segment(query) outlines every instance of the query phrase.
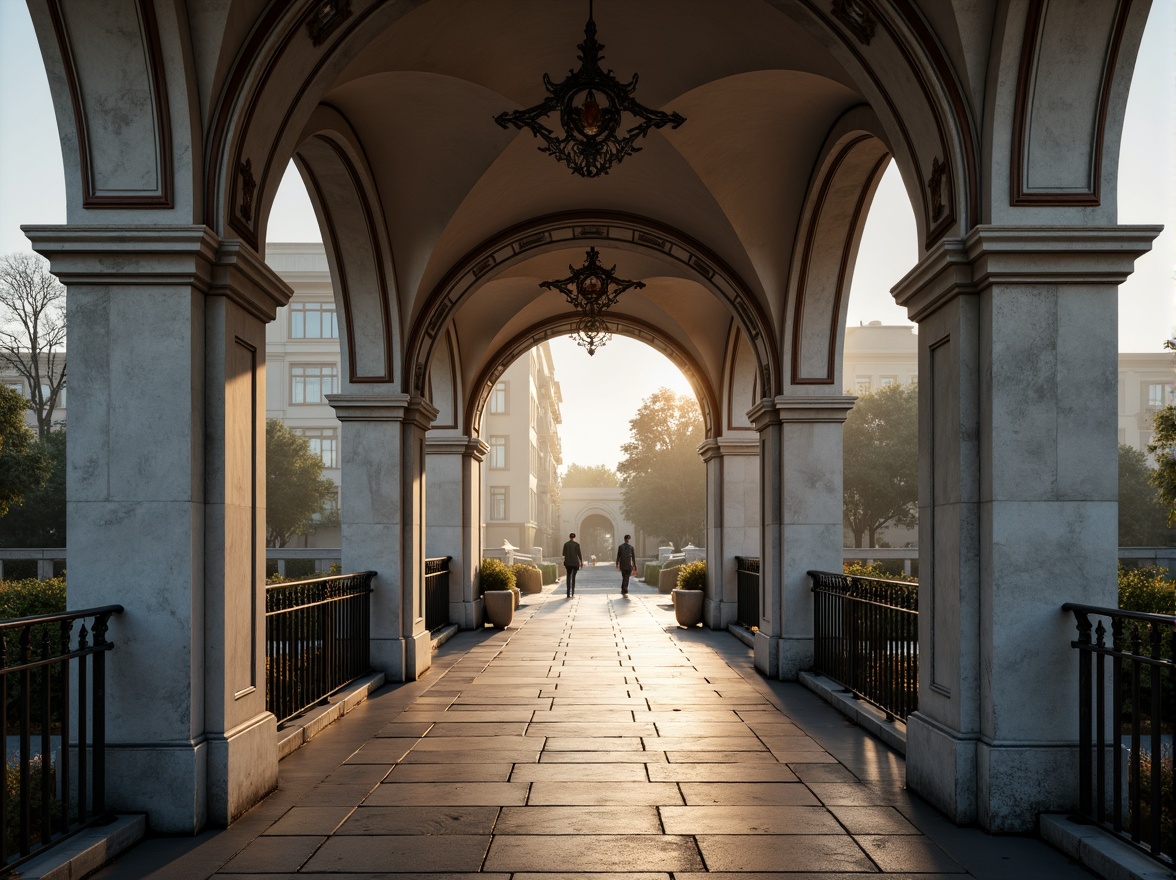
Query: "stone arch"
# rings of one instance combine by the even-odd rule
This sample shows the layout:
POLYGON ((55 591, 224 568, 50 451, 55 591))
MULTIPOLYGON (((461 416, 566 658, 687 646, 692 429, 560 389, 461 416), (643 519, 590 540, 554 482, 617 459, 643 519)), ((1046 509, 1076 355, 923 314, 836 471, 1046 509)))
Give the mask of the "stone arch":
POLYGON ((451 328, 437 346, 429 372, 428 400, 438 409, 438 415, 430 427, 430 431, 460 431, 462 424, 458 419, 462 414, 461 397, 460 355, 455 335, 451 328))
MULTIPOLYGON (((707 439, 711 438, 716 430, 715 415, 718 411, 717 398, 697 363, 671 338, 654 327, 631 317, 619 314, 610 316, 608 323, 610 332, 642 341, 665 356, 680 369, 694 389, 702 414, 707 439)), ((512 363, 532 348, 546 340, 563 335, 572 335, 575 331, 575 320, 567 317, 552 320, 529 328, 506 344, 489 361, 472 386, 479 390, 466 399, 465 422, 472 434, 477 432, 486 403, 496 381, 512 363)))
POLYGON ((891 157, 886 145, 877 135, 877 119, 866 108, 858 108, 844 115, 827 139, 806 195, 801 222, 795 243, 787 311, 781 334, 789 383, 794 386, 809 385, 838 387, 841 367, 840 359, 849 289, 861 235, 876 187, 891 157))
POLYGON ((400 320, 391 247, 372 170, 346 119, 333 108, 319 108, 309 129, 315 133, 303 140, 294 156, 320 223, 338 307, 344 318, 342 343, 347 365, 346 382, 351 385, 393 383, 396 379, 400 340, 400 320))
POLYGON ((758 401, 764 397, 759 373, 756 368, 753 351, 738 327, 732 325, 727 342, 722 391, 722 416, 718 434, 726 436, 743 434, 754 436, 755 430, 747 414, 758 401))
MULTIPOLYGON (((413 323, 406 347, 413 374, 409 391, 423 391, 426 373, 436 341, 449 319, 465 299, 475 293, 480 285, 517 260, 564 247, 574 242, 577 247, 602 243, 614 248, 651 251, 688 269, 702 286, 724 301, 753 347, 765 388, 779 388, 779 361, 771 327, 756 298, 739 276, 705 246, 662 224, 629 215, 606 212, 587 212, 548 216, 516 227, 470 251, 433 290, 413 323)), ((713 392, 708 401, 711 413, 715 412, 713 392)))
POLYGON ((1023 222, 1080 222, 1113 223, 1117 216, 1117 160, 1125 108, 1140 41, 1148 15, 1148 5, 1118 0, 1084 6, 1084 15, 1074 15, 1065 5, 1044 0, 1020 0, 1003 7, 994 28, 994 42, 1003 61, 1001 76, 986 93, 986 113, 996 123, 985 128, 986 171, 992 190, 986 223, 1023 222), (1079 220, 1079 216, 1093 213, 1097 219, 1079 220), (1008 200, 997 194, 1004 187, 1008 200), (998 114, 996 107, 1013 108, 998 114))

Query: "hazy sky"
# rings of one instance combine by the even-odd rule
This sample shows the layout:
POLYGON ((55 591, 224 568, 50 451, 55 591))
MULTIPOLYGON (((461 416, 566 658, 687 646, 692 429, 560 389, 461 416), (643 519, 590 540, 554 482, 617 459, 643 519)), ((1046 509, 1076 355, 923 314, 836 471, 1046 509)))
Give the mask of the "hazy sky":
MULTIPOLYGON (((1120 289, 1119 342, 1120 351, 1159 351, 1176 324, 1176 52, 1176 0, 1154 2, 1129 100, 1120 160, 1119 222, 1166 225, 1151 252, 1137 262, 1135 273, 1120 289)), ((20 224, 65 222, 63 171, 48 85, 25 4, 19 0, 0 0, 0 253, 29 249, 20 224)), ((616 465, 620 444, 628 439, 628 421, 642 400, 663 384, 685 393, 688 385, 664 357, 639 343, 617 337, 591 358, 573 344, 553 340, 553 352, 564 401, 562 435, 565 463, 616 465)), ((918 260, 913 213, 893 165, 879 187, 860 249, 849 304, 849 323, 906 323, 905 311, 894 305, 888 291, 918 260)), ((276 202, 268 231, 270 241, 321 241, 309 204, 296 173, 288 174, 276 202)))

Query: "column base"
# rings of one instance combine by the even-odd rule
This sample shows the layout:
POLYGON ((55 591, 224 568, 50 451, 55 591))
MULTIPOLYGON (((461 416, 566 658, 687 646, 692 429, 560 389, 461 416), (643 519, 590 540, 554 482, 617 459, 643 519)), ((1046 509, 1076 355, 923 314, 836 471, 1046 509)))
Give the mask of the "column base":
POLYGON ((978 742, 976 750, 978 790, 977 818, 982 828, 993 833, 1034 831, 1038 814, 1044 812, 1072 812, 1078 808, 1078 749, 1075 744, 1055 743, 1022 744, 1018 743, 988 743, 978 742))
POLYGON ((775 678, 779 665, 779 638, 769 636, 762 631, 757 631, 754 636, 753 649, 754 666, 760 672, 770 678, 775 678))
POLYGON ((208 736, 208 820, 213 826, 226 827, 278 786, 277 721, 271 712, 264 712, 230 732, 208 736))
POLYGON ((398 639, 371 639, 371 662, 375 671, 384 673, 388 682, 402 682, 415 680, 431 666, 431 637, 429 632, 425 631, 408 638, 398 639))
POLYGON ((108 806, 115 812, 146 813, 149 828, 154 832, 193 835, 202 830, 207 822, 208 747, 206 742, 186 742, 130 745, 106 744, 106 797, 108 806))
POLYGON ((455 623, 463 630, 478 630, 484 625, 484 608, 482 599, 450 603, 450 620, 455 623))
POLYGON ((930 802, 943 812, 956 824, 968 824, 976 821, 977 815, 976 793, 977 787, 977 739, 945 727, 924 714, 916 712, 907 718, 906 778, 908 787, 930 802))
POLYGON ((737 614, 737 604, 732 602, 723 602, 706 597, 703 618, 705 626, 710 629, 726 630, 729 624, 735 622, 737 614))

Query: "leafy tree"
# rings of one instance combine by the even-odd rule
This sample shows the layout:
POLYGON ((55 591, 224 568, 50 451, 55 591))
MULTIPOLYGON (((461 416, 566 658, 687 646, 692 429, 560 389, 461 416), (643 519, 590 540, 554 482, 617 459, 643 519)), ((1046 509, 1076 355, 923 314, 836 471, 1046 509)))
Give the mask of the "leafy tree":
POLYGON ((66 381, 65 345, 66 341, 65 305, 66 290, 49 271, 47 262, 33 254, 11 253, 0 257, 0 363, 8 366, 23 378, 29 392, 28 406, 36 415, 38 437, 44 440, 52 429, 52 417, 66 381))
POLYGON ((617 467, 624 490, 623 510, 626 517, 648 535, 673 542, 680 547, 692 542, 702 543, 705 526, 705 466, 696 450, 704 439, 704 428, 697 402, 690 397, 678 395, 666 388, 661 388, 643 402, 635 418, 630 421, 631 440, 621 447, 626 458, 617 467))
POLYGON ((613 488, 622 485, 617 472, 605 465, 586 466, 571 463, 562 479, 562 488, 613 488))
POLYGON ((66 547, 66 433, 62 430, 54 430, 44 439, 33 443, 43 454, 48 464, 48 475, 43 485, 25 492, 23 503, 16 503, 5 517, 0 518, 0 547, 66 547))
POLYGON ((294 432, 279 419, 266 419, 267 546, 283 547, 296 535, 305 535, 330 522, 331 511, 325 510, 336 495, 336 486, 332 480, 322 476, 323 460, 312 451, 308 440, 294 432))
POLYGON ((1169 526, 1176 526, 1176 406, 1169 404, 1154 414, 1154 433, 1151 441, 1148 445, 1148 450, 1155 458, 1157 465, 1150 478, 1159 495, 1159 501, 1167 513, 1167 522, 1169 526))
POLYGON ((1166 545, 1168 538, 1165 524, 1166 512, 1160 501, 1158 491, 1153 482, 1154 469, 1150 467, 1144 452, 1122 443, 1119 447, 1118 481, 1119 489, 1118 519, 1119 523, 1119 545, 1130 547, 1166 545))
POLYGON ((918 479, 918 403, 917 386, 893 384, 860 396, 845 422, 843 438, 844 488, 844 514, 846 526, 854 534, 854 547, 862 547, 864 538, 872 548, 879 534, 890 524, 911 527, 917 523, 918 479))
POLYGON ((10 506, 21 503, 27 494, 41 487, 49 476, 49 463, 43 450, 35 443, 32 431, 25 424, 24 415, 28 405, 22 395, 10 388, 0 386, 0 518, 8 514, 10 506))

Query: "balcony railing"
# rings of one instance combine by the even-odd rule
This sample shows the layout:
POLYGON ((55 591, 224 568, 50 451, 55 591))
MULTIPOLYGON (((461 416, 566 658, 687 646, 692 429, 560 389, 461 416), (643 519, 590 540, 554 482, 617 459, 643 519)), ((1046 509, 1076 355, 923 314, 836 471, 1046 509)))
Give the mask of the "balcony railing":
POLYGON ((809 570, 814 596, 814 671, 840 683, 857 697, 881 709, 889 720, 904 719, 917 709, 918 679, 918 637, 917 584, 809 570))
POLYGON ((760 621, 760 558, 736 556, 737 606, 737 622, 748 628, 758 628, 760 621))
POLYGON ((1176 794, 1174 787, 1173 739, 1176 734, 1176 617, 1068 603, 1062 609, 1074 613, 1079 637, 1070 644, 1079 651, 1079 808, 1083 816, 1117 834, 1172 869, 1176 861, 1176 794))
POLYGON ((266 586, 266 706, 282 723, 325 699, 355 679, 370 671, 370 598, 375 571, 357 573, 266 586))
POLYGON ((431 633, 449 624, 449 591, 450 587, 449 566, 452 556, 427 559, 425 565, 425 611, 426 627, 431 633))
POLYGON ((0 788, 0 875, 82 828, 104 820, 108 814, 105 799, 105 659, 113 644, 106 638, 110 617, 123 611, 119 605, 0 621, 0 725, 6 737, 5 779, 0 788))

